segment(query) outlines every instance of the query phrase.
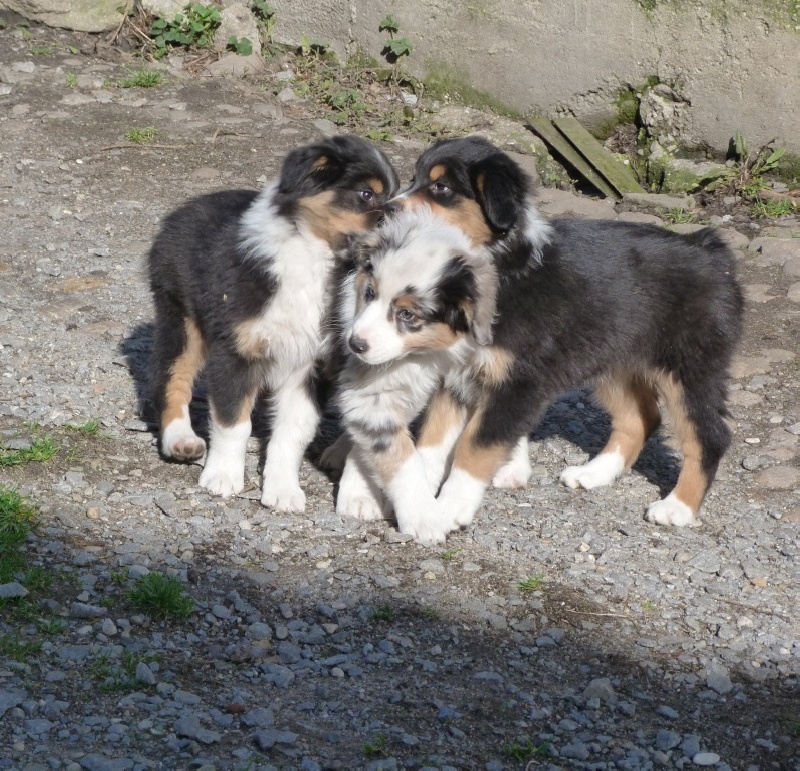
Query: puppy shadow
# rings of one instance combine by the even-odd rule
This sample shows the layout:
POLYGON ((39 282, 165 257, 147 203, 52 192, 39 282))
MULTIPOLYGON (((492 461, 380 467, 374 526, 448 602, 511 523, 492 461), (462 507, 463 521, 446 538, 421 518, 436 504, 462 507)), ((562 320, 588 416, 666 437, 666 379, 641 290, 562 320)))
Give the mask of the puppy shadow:
MULTIPOLYGON (((530 439, 534 443, 557 437, 564 439, 594 457, 604 446, 611 432, 610 421, 606 413, 594 405, 586 392, 574 391, 564 395, 549 407, 530 439)), ((118 351, 125 361, 136 388, 138 415, 155 438, 158 434, 158 419, 150 397, 149 365, 153 342, 153 324, 143 323, 136 327, 130 335, 121 341, 118 351)), ((660 430, 648 440, 633 469, 658 488, 663 498, 676 484, 680 464, 677 457, 666 445, 660 430)), ((325 468, 320 461, 324 451, 334 444, 343 431, 338 413, 334 407, 329 407, 324 411, 316 436, 306 452, 307 460, 335 484, 334 497, 338 494, 338 471, 325 468)), ((195 432, 207 441, 209 425, 209 410, 202 374, 195 384, 189 415, 195 432)), ((252 435, 260 440, 259 469, 263 467, 270 430, 270 417, 266 398, 262 396, 257 402, 252 418, 253 426, 252 435)))
MULTIPOLYGON (((529 437, 533 443, 557 437, 566 440, 588 454, 590 459, 596 456, 605 446, 611 434, 611 423, 608 414, 594 404, 589 393, 581 390, 567 393, 549 407, 536 429, 529 437)), ((658 487, 661 497, 665 496, 675 487, 680 469, 680 457, 666 444, 663 429, 659 429, 648 440, 633 467, 633 471, 639 473, 651 484, 658 487)))

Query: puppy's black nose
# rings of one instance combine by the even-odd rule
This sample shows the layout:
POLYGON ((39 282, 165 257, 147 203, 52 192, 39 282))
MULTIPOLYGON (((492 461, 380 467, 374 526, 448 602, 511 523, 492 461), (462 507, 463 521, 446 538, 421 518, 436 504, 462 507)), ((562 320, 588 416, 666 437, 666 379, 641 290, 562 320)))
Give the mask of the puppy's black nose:
POLYGON ((359 337, 354 334, 349 339, 348 343, 351 350, 357 354, 361 354, 365 353, 368 349, 368 345, 367 341, 359 337))

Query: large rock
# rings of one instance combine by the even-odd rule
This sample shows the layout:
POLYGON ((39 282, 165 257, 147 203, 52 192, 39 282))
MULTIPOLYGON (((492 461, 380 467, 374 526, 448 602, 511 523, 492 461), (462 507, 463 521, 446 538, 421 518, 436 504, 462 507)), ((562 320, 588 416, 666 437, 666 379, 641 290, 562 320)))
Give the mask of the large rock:
POLYGON ((246 38, 252 43, 252 53, 261 56, 261 45, 257 20, 245 2, 236 2, 230 4, 221 11, 221 22, 214 35, 214 49, 225 52, 229 38, 233 36, 239 40, 246 38))
POLYGON ((119 0, 0 0, 0 8, 5 7, 18 13, 29 20, 40 22, 50 26, 85 32, 101 32, 115 28, 122 21, 122 15, 118 9, 125 4, 119 0))
POLYGON ((177 15, 183 13, 186 3, 179 0, 140 0, 143 9, 154 16, 170 21, 177 15))

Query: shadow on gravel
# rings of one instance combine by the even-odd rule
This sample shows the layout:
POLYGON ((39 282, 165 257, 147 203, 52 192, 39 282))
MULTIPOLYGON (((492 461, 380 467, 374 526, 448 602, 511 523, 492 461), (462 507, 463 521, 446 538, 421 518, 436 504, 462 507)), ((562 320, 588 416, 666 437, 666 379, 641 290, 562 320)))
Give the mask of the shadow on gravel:
MULTIPOLYGON (((528 604, 502 608, 503 616, 490 614, 478 599, 472 607, 457 607, 444 593, 430 596, 429 605, 398 598, 393 591, 361 589, 357 603, 337 612, 321 597, 331 597, 325 578, 295 565, 279 576, 263 574, 258 586, 246 581, 237 586, 240 596, 259 609, 264 619, 287 628, 288 640, 273 643, 260 661, 249 659, 244 647, 225 646, 227 641, 212 641, 206 654, 229 683, 240 668, 260 671, 259 697, 281 704, 282 723, 302 736, 314 759, 345 760, 345 767, 364 767, 363 747, 382 736, 380 757, 393 757, 425 766, 452 764, 460 768, 483 768, 487 762, 501 760, 503 769, 532 768, 527 761, 554 762, 553 768, 652 768, 654 748, 660 749, 665 767, 692 766, 689 759, 699 751, 715 752, 732 768, 791 769, 798 758, 791 736, 796 727, 797 694, 779 681, 738 683, 725 697, 708 690, 703 676, 682 675, 691 668, 644 649, 638 660, 626 654, 618 618, 575 591, 553 582, 544 585, 535 623, 528 604), (333 623, 339 629, 324 635, 321 625, 333 623)), ((474 598, 508 593, 508 578, 491 572, 478 579, 466 579, 463 594, 474 598)), ((275 747, 269 759, 280 764, 301 759, 296 749, 275 747)), ((200 650, 185 662, 187 678, 197 671, 200 650)), ((409 572, 415 568, 415 552, 394 558, 410 559, 409 572)), ((195 593, 202 593, 204 570, 201 566, 195 593)), ((451 577, 459 569, 458 558, 448 564, 451 577)))
MULTIPOLYGON (((548 408, 542 421, 530 438, 534 443, 556 437, 565 439, 592 457, 603 448, 611 430, 607 415, 593 404, 589 395, 581 390, 566 395, 548 408)), ((153 341, 153 324, 146 323, 138 325, 120 344, 119 353, 125 359, 136 388, 138 413, 153 435, 158 435, 158 421, 150 400, 149 377, 149 362, 153 341)), ((662 498, 676 485, 680 462, 664 443, 662 429, 648 441, 634 468, 659 490, 662 498)), ((342 433, 335 410, 327 410, 324 416, 317 436, 307 452, 308 459, 317 466, 321 453, 342 433)), ((196 385, 190 411, 193 426, 197 434, 208 440, 208 407, 201 375, 196 385)), ((269 417, 266 402, 262 397, 257 404, 253 417, 253 436, 263 439, 260 462, 263 466, 266 440, 269 435, 269 417)))

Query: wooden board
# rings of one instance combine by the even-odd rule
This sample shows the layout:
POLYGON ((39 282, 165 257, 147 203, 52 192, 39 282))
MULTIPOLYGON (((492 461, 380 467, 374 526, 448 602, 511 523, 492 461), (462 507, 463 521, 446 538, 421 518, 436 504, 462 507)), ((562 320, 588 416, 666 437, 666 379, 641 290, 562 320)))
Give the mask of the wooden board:
POLYGON ((579 152, 574 148, 563 134, 556 130, 549 119, 542 117, 534 117, 529 120, 529 128, 541 137, 543 141, 576 170, 584 178, 606 197, 619 199, 623 197, 599 175, 579 152))
POLYGON ((552 123, 558 130, 580 153, 594 170, 598 173, 621 195, 627 193, 642 193, 646 192, 639 184, 634 173, 630 167, 621 163, 607 150, 573 117, 553 118, 552 123))

